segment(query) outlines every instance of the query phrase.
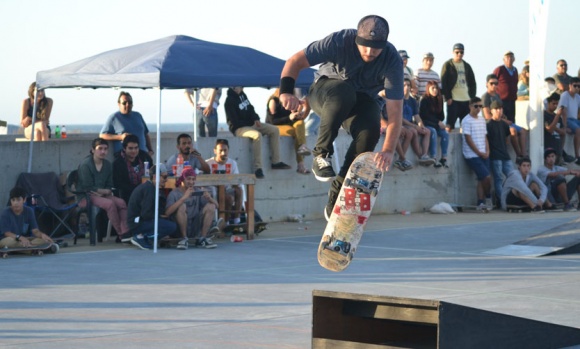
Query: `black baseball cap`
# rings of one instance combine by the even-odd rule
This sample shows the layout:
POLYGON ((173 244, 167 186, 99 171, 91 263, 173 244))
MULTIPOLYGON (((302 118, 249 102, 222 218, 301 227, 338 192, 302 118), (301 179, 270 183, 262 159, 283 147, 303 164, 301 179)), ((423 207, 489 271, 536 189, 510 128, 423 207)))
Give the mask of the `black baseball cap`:
POLYGON ((389 32, 389 26, 387 21, 382 17, 375 15, 369 15, 362 18, 359 22, 357 28, 357 35, 355 41, 357 45, 365 46, 375 48, 385 48, 389 32))

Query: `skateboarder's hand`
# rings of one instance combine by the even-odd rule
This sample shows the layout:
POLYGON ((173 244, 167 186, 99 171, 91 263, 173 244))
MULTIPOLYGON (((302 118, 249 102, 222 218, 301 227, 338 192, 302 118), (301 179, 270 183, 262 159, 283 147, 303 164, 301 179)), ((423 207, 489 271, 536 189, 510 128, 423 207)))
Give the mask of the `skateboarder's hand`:
POLYGON ((375 158, 374 158, 376 166, 383 171, 388 171, 392 163, 394 154, 391 152, 385 151, 387 152, 378 152, 375 154, 375 158))

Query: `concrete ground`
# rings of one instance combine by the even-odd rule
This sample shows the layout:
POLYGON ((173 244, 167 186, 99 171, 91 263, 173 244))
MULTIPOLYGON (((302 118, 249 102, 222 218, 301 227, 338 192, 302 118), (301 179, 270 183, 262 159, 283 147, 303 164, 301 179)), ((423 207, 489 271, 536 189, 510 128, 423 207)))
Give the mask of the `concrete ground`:
POLYGON ((580 328, 580 254, 534 258, 489 255, 484 252, 504 246, 577 218, 579 213, 511 214, 494 212, 488 214, 466 213, 451 215, 414 214, 372 216, 354 261, 345 272, 334 273, 319 267, 315 253, 325 222, 273 223, 256 240, 233 243, 228 240, 217 240, 218 248, 214 250, 191 249, 184 251, 160 249, 157 254, 110 242, 88 247, 88 240, 80 240, 79 245, 62 249, 60 254, 40 257, 12 256, 0 262, 0 347, 41 348, 309 348, 311 343, 312 293, 313 289, 413 298, 440 300, 547 322, 580 328))

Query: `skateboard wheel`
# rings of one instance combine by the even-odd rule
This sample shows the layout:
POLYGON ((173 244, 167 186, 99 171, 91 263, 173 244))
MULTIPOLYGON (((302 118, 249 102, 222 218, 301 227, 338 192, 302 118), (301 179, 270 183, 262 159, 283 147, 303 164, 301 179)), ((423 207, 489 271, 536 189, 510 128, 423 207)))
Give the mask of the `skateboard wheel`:
POLYGON ((43 251, 37 251, 36 255, 37 254, 39 256, 43 256, 44 252, 43 254, 43 251))

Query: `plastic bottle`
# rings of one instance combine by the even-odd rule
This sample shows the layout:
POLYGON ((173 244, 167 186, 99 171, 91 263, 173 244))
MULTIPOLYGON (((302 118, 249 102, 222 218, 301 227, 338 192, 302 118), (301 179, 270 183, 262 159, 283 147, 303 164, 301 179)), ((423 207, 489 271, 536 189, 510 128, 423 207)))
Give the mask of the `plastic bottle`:
POLYGON ((60 133, 61 131, 61 138, 66 139, 67 137, 67 133, 65 125, 64 124, 61 128, 60 133))
POLYGON ((61 137, 61 133, 60 126, 57 125, 55 129, 55 137, 56 139, 60 139, 61 137))
POLYGON ((180 153, 177 158, 176 160, 177 168, 177 172, 175 175, 178 177, 180 177, 183 170, 184 159, 183 158, 182 154, 180 153))
POLYGON ((150 177, 150 165, 148 161, 145 161, 144 164, 144 176, 146 177, 150 177))

